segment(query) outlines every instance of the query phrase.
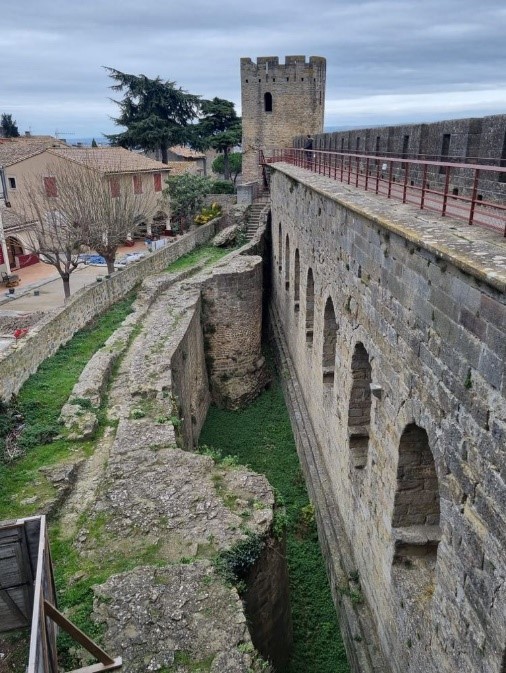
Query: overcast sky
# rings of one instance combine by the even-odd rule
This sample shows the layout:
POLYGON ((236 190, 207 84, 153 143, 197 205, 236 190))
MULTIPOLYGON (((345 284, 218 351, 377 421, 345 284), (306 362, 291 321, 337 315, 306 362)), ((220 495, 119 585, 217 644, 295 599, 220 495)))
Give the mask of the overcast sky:
POLYGON ((506 2, 500 0, 176 0, 23 0, 4 4, 0 20, 0 112, 12 113, 21 133, 29 129, 35 134, 59 132, 62 137, 96 136, 117 130, 110 118, 118 111, 109 98, 111 81, 101 66, 173 81, 190 92, 208 98, 216 96, 234 101, 240 113, 239 58, 248 56, 299 54, 324 56, 327 60, 326 126, 363 126, 506 113, 506 2))

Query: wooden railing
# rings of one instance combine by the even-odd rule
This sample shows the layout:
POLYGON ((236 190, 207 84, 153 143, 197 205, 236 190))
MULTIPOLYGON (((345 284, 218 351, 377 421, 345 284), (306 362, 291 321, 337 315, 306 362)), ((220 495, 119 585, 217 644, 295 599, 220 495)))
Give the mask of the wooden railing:
POLYGON ((9 522, 0 523, 0 633, 30 626, 30 643, 27 673, 59 673, 56 640, 59 626, 73 638, 100 662, 68 673, 96 673, 121 669, 122 665, 122 658, 112 658, 81 631, 57 609, 55 586, 45 518, 43 515, 9 522))

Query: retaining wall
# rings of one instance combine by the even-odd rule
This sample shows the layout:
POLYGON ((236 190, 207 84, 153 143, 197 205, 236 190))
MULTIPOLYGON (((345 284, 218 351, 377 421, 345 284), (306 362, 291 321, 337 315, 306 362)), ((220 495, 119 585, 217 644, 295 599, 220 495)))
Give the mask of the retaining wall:
POLYGON ((53 354, 79 330, 94 318, 122 298, 147 276, 162 271, 171 263, 197 246, 207 242, 214 234, 218 219, 186 234, 173 243, 116 273, 112 277, 94 285, 84 288, 71 297, 63 307, 52 312, 35 326, 29 334, 12 347, 0 355, 0 399, 7 401, 14 394, 18 392, 22 385, 47 357, 53 354))

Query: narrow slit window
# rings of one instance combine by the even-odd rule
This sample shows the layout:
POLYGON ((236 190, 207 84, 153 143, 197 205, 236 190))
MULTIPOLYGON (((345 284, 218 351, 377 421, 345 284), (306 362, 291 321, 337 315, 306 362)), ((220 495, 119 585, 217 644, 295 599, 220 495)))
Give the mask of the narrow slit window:
POLYGON ((323 385, 328 388, 332 388, 334 384, 335 366, 337 338, 338 327, 337 325, 333 303, 329 296, 325 305, 324 315, 323 336, 322 371, 323 385))
POLYGON ((265 112, 272 112, 273 108, 273 104, 272 95, 269 91, 264 94, 264 108, 265 112))
POLYGON ((310 348, 313 343, 314 321, 314 279, 312 269, 310 268, 307 275, 306 292, 306 343, 310 348))
POLYGON ((297 248, 295 252, 294 273, 294 312, 298 313, 300 309, 300 256, 299 251, 297 248))

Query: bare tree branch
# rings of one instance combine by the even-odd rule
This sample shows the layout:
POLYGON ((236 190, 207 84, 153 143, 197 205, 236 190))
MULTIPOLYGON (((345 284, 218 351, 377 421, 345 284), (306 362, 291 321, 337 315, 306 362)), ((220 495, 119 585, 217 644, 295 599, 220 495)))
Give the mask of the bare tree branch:
POLYGON ((83 150, 83 163, 63 159, 52 164, 43 175, 35 175, 30 178, 26 187, 28 215, 39 222, 30 235, 29 248, 45 261, 56 267, 63 281, 66 298, 70 292, 69 282, 70 274, 77 268, 79 254, 86 248, 94 250, 106 260, 108 272, 113 273, 117 248, 144 223, 149 224, 157 212, 164 207, 162 197, 150 189, 142 193, 134 193, 132 173, 126 173, 118 163, 113 173, 105 173, 86 165, 86 151, 83 150))

